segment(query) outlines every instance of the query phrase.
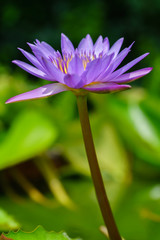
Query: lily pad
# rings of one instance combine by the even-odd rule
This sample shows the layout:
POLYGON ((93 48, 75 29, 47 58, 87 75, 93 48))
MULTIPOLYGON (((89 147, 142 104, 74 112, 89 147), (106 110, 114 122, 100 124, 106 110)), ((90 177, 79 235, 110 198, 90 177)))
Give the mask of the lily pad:
POLYGON ((155 123, 155 119, 151 114, 147 114, 146 110, 140 103, 134 102, 129 102, 118 99, 117 102, 115 98, 110 101, 110 115, 118 131, 124 140, 126 144, 130 151, 135 154, 136 158, 153 165, 159 168, 160 166, 160 130, 159 125, 155 123))
POLYGON ((65 232, 62 232, 58 233, 51 231, 53 232, 47 232, 43 227, 39 226, 32 232, 28 233, 21 231, 15 232, 11 232, 8 234, 3 235, 2 233, 0 240, 5 239, 12 240, 71 240, 65 232))
POLYGON ((9 213, 7 213, 2 209, 0 207, 0 231, 5 231, 17 229, 19 228, 19 223, 11 216, 7 214, 9 213))
POLYGON ((0 169, 4 169, 4 168, 12 166, 23 161, 27 160, 40 154, 47 150, 51 145, 54 141, 57 135, 56 129, 53 124, 51 120, 44 116, 38 111, 29 110, 25 110, 18 115, 13 122, 5 138, 0 146, 0 169))

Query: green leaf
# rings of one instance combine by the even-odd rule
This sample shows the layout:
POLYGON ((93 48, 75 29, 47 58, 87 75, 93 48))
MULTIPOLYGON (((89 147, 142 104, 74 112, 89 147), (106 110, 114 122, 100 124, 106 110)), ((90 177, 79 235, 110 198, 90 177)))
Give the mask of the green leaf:
POLYGON ((160 167, 160 131, 159 124, 154 123, 157 121, 158 115, 156 117, 151 114, 147 113, 145 108, 135 99, 128 101, 128 103, 126 99, 118 99, 118 102, 115 98, 110 101, 110 107, 109 111, 116 127, 123 138, 125 142, 128 147, 137 157, 145 162, 152 164, 154 166, 160 167))
MULTIPOLYGON (((39 226, 33 232, 27 233, 22 231, 14 232, 10 232, 9 234, 3 235, 5 236, 9 239, 18 240, 71 240, 65 232, 55 233, 57 232, 47 232, 43 227, 39 226)), ((6 238, 2 238, 3 236, 1 238, 1 239, 5 239, 6 238)))
MULTIPOLYGON (((31 231, 39 225, 41 225, 50 232, 53 228, 57 232, 64 229, 69 235, 74 238, 77 236, 83 239, 104 240, 105 238, 99 231, 99 226, 103 224, 103 221, 99 209, 94 191, 93 184, 90 179, 86 178, 76 179, 74 181, 70 178, 71 179, 65 179, 63 183, 65 187, 70 194, 71 198, 77 207, 72 211, 65 208, 62 205, 53 207, 54 208, 45 207, 34 202, 27 198, 21 204, 12 200, 6 196, 0 198, 0 205, 15 217, 21 224, 21 228, 25 231, 31 231)), ((114 189, 109 193, 113 193, 114 189)), ((51 196, 46 195, 51 199, 51 196)), ((110 183, 106 184, 110 186, 110 183)))
POLYGON ((0 170, 5 168, 21 162, 27 160, 40 154, 47 150, 51 145, 55 139, 57 135, 56 130, 53 124, 49 119, 44 116, 39 112, 31 110, 26 110, 18 115, 13 122, 5 138, 0 147, 0 170))
POLYGON ((156 130, 153 121, 148 117, 143 109, 137 104, 130 104, 128 107, 129 115, 131 122, 134 128, 142 140, 145 142, 154 149, 155 148, 159 149, 160 145, 160 140, 159 138, 157 128, 156 130))
POLYGON ((0 231, 7 231, 13 229, 11 230, 18 229, 19 227, 19 226, 18 222, 15 221, 13 217, 7 214, 4 210, 0 208, 0 231))
MULTIPOLYGON (((112 205, 116 206, 120 197, 121 197, 124 188, 123 183, 130 179, 130 173, 128 160, 126 152, 115 130, 114 126, 106 121, 106 123, 102 122, 98 116, 91 115, 90 118, 94 136, 94 141, 99 163, 103 174, 104 180, 111 180, 107 189, 110 194, 111 191, 112 199, 112 205)), ((68 132, 66 141, 64 141, 60 144, 63 146, 63 151, 66 157, 70 162, 76 171, 82 174, 90 176, 90 173, 87 159, 82 137, 82 135, 79 121, 68 127, 68 132)))
POLYGON ((159 240, 160 238, 159 223, 160 225, 160 207, 159 203, 160 199, 160 186, 158 182, 148 182, 140 180, 141 181, 135 181, 131 184, 127 190, 125 195, 119 207, 116 212, 115 216, 117 217, 117 220, 120 231, 123 235, 125 239, 148 240, 159 240))
MULTIPOLYGON (((94 120, 93 116, 90 117, 93 131, 94 137, 95 146, 101 168, 104 172, 110 176, 123 181, 129 173, 129 169, 127 155, 114 128, 114 126, 106 121, 106 123, 103 122, 101 123, 98 117, 94 120)), ((89 167, 83 142, 81 130, 79 121, 68 127, 68 135, 67 139, 62 142, 64 152, 69 160, 72 164, 76 170, 83 174, 90 175, 89 167)))

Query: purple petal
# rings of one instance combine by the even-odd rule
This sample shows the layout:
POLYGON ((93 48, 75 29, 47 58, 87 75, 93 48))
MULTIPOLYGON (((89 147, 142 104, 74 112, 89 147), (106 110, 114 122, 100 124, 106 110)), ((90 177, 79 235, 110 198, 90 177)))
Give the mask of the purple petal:
POLYGON ((39 51, 40 51, 47 57, 51 56, 56 57, 57 57, 57 53, 50 45, 43 41, 41 42, 38 40, 37 39, 34 46, 36 46, 39 51))
MULTIPOLYGON (((52 55, 50 51, 41 44, 33 45, 35 44, 27 43, 30 47, 37 58, 37 54, 46 58, 48 58, 52 55)), ((54 55, 55 57, 55 52, 54 55)))
POLYGON ((106 37, 103 42, 103 54, 104 54, 108 53, 110 45, 108 37, 106 37))
POLYGON ((73 88, 78 88, 76 89, 83 87, 81 86, 85 86, 84 85, 81 79, 78 75, 72 74, 73 75, 67 74, 64 78, 64 82, 68 87, 73 88))
POLYGON ((43 44, 34 45, 29 43, 28 44, 32 50, 34 54, 42 66, 45 68, 45 66, 43 64, 42 57, 45 58, 49 59, 53 58, 53 59, 57 57, 57 52, 53 51, 49 51, 49 48, 44 47, 44 41, 43 44))
POLYGON ((41 42, 41 46, 43 46, 43 48, 47 49, 50 54, 50 55, 55 56, 57 56, 57 54, 55 50, 53 49, 55 48, 53 48, 47 43, 43 41, 41 42))
POLYGON ((36 45, 41 45, 41 43, 37 38, 34 43, 36 45))
POLYGON ((19 95, 13 97, 7 100, 6 103, 9 103, 23 101, 27 100, 34 99, 42 98, 57 94, 58 93, 65 91, 68 91, 68 88, 61 84, 58 83, 55 83, 51 84, 45 85, 41 87, 25 93, 23 93, 19 95))
MULTIPOLYGON (((133 81, 144 76, 149 73, 152 69, 153 68, 145 68, 132 72, 124 74, 118 77, 113 80, 115 83, 125 83, 133 81)), ((111 81, 112 83, 112 80, 111 81)))
POLYGON ((24 70, 37 77, 40 78, 47 80, 53 81, 52 80, 52 78, 45 73, 38 69, 34 67, 33 66, 19 60, 15 60, 11 62, 17 65, 24 70))
POLYGON ((103 79, 104 72, 105 73, 109 67, 114 55, 115 54, 113 54, 108 56, 108 55, 98 59, 96 59, 91 62, 87 64, 87 67, 83 75, 82 76, 82 80, 83 78, 86 85, 91 83, 92 82, 97 81, 101 81, 101 79, 103 79))
POLYGON ((140 61, 148 55, 150 53, 145 53, 147 54, 144 54, 135 59, 124 66, 111 74, 110 76, 105 79, 105 81, 109 81, 114 79, 121 75, 125 72, 131 68, 140 61))
POLYGON ((112 72, 117 68, 128 54, 129 53, 131 48, 134 43, 134 41, 129 47, 122 50, 118 55, 114 61, 112 69, 112 72))
POLYGON ((110 54, 114 53, 116 58, 116 56, 117 56, 119 52, 123 42, 124 38, 121 38, 115 42, 108 52, 108 54, 110 54))
POLYGON ((99 36, 95 44, 94 43, 94 47, 93 47, 95 55, 98 57, 99 55, 103 50, 103 40, 102 36, 99 36))
POLYGON ((92 84, 82 88, 92 92, 99 93, 109 93, 125 90, 131 88, 131 86, 129 85, 121 85, 114 83, 99 83, 95 84, 92 84))
POLYGON ((51 61, 42 57, 43 64, 48 74, 52 79, 52 81, 57 81, 61 83, 64 83, 63 78, 64 80, 64 76, 65 74, 60 70, 56 67, 54 65, 51 61))
POLYGON ((68 69, 68 73, 71 74, 75 74, 79 76, 81 76, 81 75, 84 71, 84 69, 82 61, 77 55, 76 53, 75 58, 74 56, 69 64, 68 69))
POLYGON ((88 33, 85 39, 84 37, 79 44, 78 47, 78 51, 81 53, 82 50, 84 52, 85 50, 88 54, 89 51, 93 51, 93 42, 91 37, 88 33))
POLYGON ((36 46, 32 44, 28 43, 28 44, 32 50, 32 51, 40 63, 43 67, 44 68, 46 67, 43 65, 42 56, 44 58, 48 58, 52 55, 51 54, 49 55, 48 51, 42 49, 37 46, 36 46))
POLYGON ((67 36, 65 36, 62 32, 61 37, 61 46, 62 54, 66 54, 67 53, 71 54, 74 53, 75 49, 74 51, 74 47, 72 43, 67 36))
POLYGON ((36 67, 42 70, 43 71, 44 70, 42 66, 35 56, 20 48, 18 48, 27 59, 36 67))
POLYGON ((82 73, 82 78, 85 83, 85 85, 89 84, 89 83, 93 82, 94 78, 95 80, 95 75, 96 77, 98 73, 97 72, 97 68, 98 70, 101 64, 101 59, 97 58, 99 59, 95 59, 87 64, 87 66, 83 74, 82 73))

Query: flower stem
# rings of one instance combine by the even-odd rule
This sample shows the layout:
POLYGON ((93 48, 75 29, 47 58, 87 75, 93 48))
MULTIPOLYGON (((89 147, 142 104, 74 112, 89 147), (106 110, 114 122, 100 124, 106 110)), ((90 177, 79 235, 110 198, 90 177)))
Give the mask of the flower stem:
POLYGON ((95 189, 96 194, 104 221, 109 233, 110 240, 122 240, 116 225, 112 212, 107 195, 105 189, 102 177, 98 163, 93 140, 90 124, 89 119, 87 105, 87 97, 85 96, 77 96, 77 102, 79 114, 81 125, 83 136, 86 151, 90 168, 91 174, 95 189))

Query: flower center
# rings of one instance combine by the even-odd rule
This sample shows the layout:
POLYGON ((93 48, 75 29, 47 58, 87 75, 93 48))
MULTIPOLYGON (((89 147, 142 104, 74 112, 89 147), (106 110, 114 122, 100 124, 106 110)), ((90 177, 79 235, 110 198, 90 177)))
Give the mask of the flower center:
POLYGON ((68 72, 68 67, 69 63, 72 59, 72 55, 73 54, 63 55, 63 59, 60 53, 56 54, 58 55, 57 58, 52 58, 51 60, 54 65, 64 73, 67 74, 68 72))
MULTIPOLYGON (((67 74, 68 72, 68 68, 69 64, 73 57, 74 57, 72 53, 63 54, 63 58, 62 56, 58 51, 57 53, 57 57, 55 58, 50 58, 50 59, 54 65, 64 73, 67 74)), ((90 52, 82 51, 78 52, 78 51, 76 48, 75 55, 76 53, 81 60, 85 71, 87 64, 97 58, 96 54, 90 50, 88 51, 90 52)), ((100 58, 102 57, 102 53, 100 54, 99 54, 98 58, 100 58)))
POLYGON ((95 53, 90 50, 89 50, 88 54, 87 52, 82 50, 82 51, 78 53, 79 58, 81 59, 83 64, 84 70, 86 69, 87 64, 95 59, 96 57, 95 53))

